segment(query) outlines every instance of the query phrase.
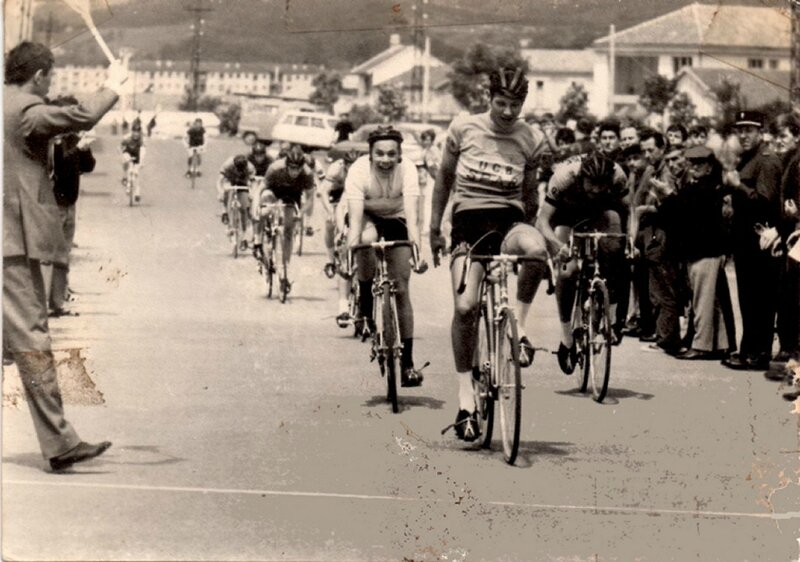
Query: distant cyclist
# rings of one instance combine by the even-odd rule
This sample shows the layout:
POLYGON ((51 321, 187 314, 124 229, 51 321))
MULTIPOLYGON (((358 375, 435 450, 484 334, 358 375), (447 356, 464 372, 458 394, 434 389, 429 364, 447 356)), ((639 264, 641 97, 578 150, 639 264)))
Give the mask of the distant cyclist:
POLYGON ((547 270, 545 242, 540 232, 532 225, 537 209, 537 172, 540 156, 547 152, 547 142, 542 131, 535 131, 519 118, 528 90, 528 82, 521 69, 501 69, 490 74, 489 81, 490 107, 487 113, 458 117, 449 126, 440 168, 434 188, 430 236, 431 248, 436 266, 445 247, 445 240, 441 233, 441 224, 448 199, 452 198, 451 275, 454 304, 451 338, 458 384, 458 411, 455 424, 456 435, 464 441, 475 441, 479 434, 472 378, 473 357, 477 342, 477 315, 479 310, 480 288, 485 272, 482 264, 473 261, 467 274, 465 291, 458 293, 462 269, 469 250, 479 254, 509 253, 538 259, 520 267, 515 308, 519 315, 520 345, 520 364, 527 367, 532 363, 534 349, 524 329, 533 298, 547 270))
MULTIPOLYGON (((265 183, 261 192, 254 199, 257 205, 252 209, 257 222, 254 226, 253 233, 254 244, 253 249, 254 255, 259 259, 263 254, 263 234, 265 217, 261 215, 260 206, 278 202, 284 203, 283 219, 284 229, 283 251, 287 264, 290 260, 292 251, 295 219, 302 203, 303 195, 314 189, 314 176, 307 164, 305 155, 299 146, 295 145, 287 149, 284 157, 280 158, 271 164, 266 172, 265 183)), ((280 283, 288 283, 287 279, 282 279, 280 283)))
POLYGON ((252 145, 251 152, 247 157, 247 160, 252 164, 255 170, 255 177, 265 177, 267 170, 273 161, 267 154, 266 147, 262 142, 257 142, 252 145))
POLYGON ((230 197, 237 197, 240 205, 238 209, 243 236, 241 241, 242 249, 246 248, 248 238, 247 234, 250 227, 249 211, 250 205, 249 189, 255 175, 255 169, 248 161, 246 156, 238 155, 228 159, 221 167, 217 184, 218 198, 223 206, 222 220, 223 224, 228 224, 230 220, 227 211, 229 207, 230 197))
MULTIPOLYGON (((388 241, 407 240, 418 245, 419 237, 417 214, 420 194, 417 169, 412 161, 402 159, 401 146, 404 138, 400 132, 389 126, 376 128, 368 137, 369 153, 354 162, 346 176, 344 197, 347 203, 349 219, 348 246, 352 247, 360 243, 374 242, 381 238, 388 241)), ((413 353, 413 311, 409 290, 411 247, 397 247, 386 250, 390 277, 395 280, 400 337, 402 342, 401 363, 401 386, 419 386, 423 379, 422 373, 414 368, 413 353)), ((356 272, 360 291, 359 313, 362 318, 371 319, 373 310, 372 281, 375 269, 374 252, 361 251, 356 254, 357 268, 356 272)))
MULTIPOLYGON (((319 190, 321 197, 321 203, 326 212, 325 237, 325 243, 328 256, 328 262, 325 266, 325 272, 328 277, 333 277, 336 273, 336 267, 334 263, 335 242, 344 231, 345 225, 346 205, 340 205, 345 186, 345 181, 349 168, 359 156, 358 151, 353 150, 344 154, 342 158, 330 164, 320 185, 319 190)), ((350 288, 348 280, 340 279, 339 284, 338 312, 336 318, 337 324, 341 327, 346 327, 351 319, 348 312, 348 297, 350 288)))
POLYGON ((187 151, 187 165, 186 178, 191 177, 192 165, 192 159, 196 154, 197 162, 197 176, 202 175, 199 169, 201 162, 201 155, 205 147, 205 130, 201 119, 197 118, 187 130, 183 141, 187 151))
MULTIPOLYGON (((545 237, 551 255, 557 255, 561 262, 569 261, 568 239, 573 228, 579 226, 586 230, 610 233, 622 233, 626 222, 629 199, 626 175, 620 166, 599 151, 586 155, 575 156, 556 167, 548 185, 544 203, 539 214, 536 225, 545 237)), ((561 340, 557 355, 559 365, 565 374, 572 374, 577 362, 577 351, 572 332, 571 319, 575 288, 572 278, 576 272, 575 264, 570 262, 563 268, 559 268, 560 273, 556 286, 556 295, 561 327, 561 340)), ((616 309, 622 283, 625 278, 623 268, 627 267, 624 254, 625 242, 619 239, 601 239, 599 260, 608 284, 611 318, 616 318, 616 309)), ((621 338, 622 325, 615 323, 613 329, 616 342, 621 338)))
MULTIPOLYGON (((127 194, 131 188, 128 184, 128 172, 131 165, 139 166, 140 170, 143 163, 146 150, 144 144, 141 128, 135 128, 131 130, 130 135, 124 138, 121 143, 121 149, 123 160, 123 177, 122 182, 126 189, 127 194)), ((140 182, 136 182, 134 186, 134 200, 138 203, 141 197, 140 190, 140 182)))

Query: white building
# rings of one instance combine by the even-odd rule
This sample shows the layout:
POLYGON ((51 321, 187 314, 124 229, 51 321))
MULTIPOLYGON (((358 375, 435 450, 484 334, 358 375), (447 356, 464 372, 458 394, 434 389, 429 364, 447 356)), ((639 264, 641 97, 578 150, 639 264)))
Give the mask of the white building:
POLYGON ((594 53, 591 49, 578 50, 556 49, 533 49, 523 48, 520 55, 528 61, 529 71, 527 75, 529 82, 529 91, 523 111, 540 113, 549 112, 554 113, 558 111, 561 99, 570 87, 574 84, 583 86, 590 93, 592 89, 594 53))
POLYGON ((614 37, 615 63, 613 88, 611 83, 610 62, 611 38, 607 36, 593 42, 594 53, 593 88, 589 101, 591 113, 605 115, 620 108, 636 104, 642 92, 645 79, 657 73, 673 79, 684 66, 698 69, 713 68, 729 68, 755 70, 790 70, 790 17, 774 8, 720 4, 708 5, 695 3, 616 33, 614 37))

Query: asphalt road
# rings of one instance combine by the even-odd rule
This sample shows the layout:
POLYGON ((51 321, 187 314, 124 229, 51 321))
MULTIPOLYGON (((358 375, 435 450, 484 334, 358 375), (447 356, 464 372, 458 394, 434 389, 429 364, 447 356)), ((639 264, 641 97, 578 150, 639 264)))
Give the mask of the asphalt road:
MULTIPOLYGON (((63 475, 45 472, 25 402, 14 398, 14 369, 6 368, 3 416, 3 558, 10 560, 699 560, 796 560, 800 551, 799 410, 780 399, 782 389, 756 373, 731 372, 714 363, 686 363, 642 350, 639 341, 626 341, 615 351, 611 390, 603 406, 573 391, 574 381, 560 373, 554 356, 542 353, 524 374, 522 449, 516 466, 505 465, 498 442, 490 452, 467 447, 439 431, 453 421, 458 406, 449 339, 451 300, 448 272, 441 268, 412 278, 418 364, 430 360, 421 389, 401 389, 401 413, 392 415, 376 365, 368 362, 368 349, 334 324, 336 285, 322 275, 324 256, 321 233, 308 240, 308 253, 292 263, 293 290, 288 305, 267 299, 252 257, 233 259, 222 227, 213 184, 219 164, 242 147, 234 141, 216 141, 209 150, 195 191, 183 177, 183 151, 178 141, 150 141, 141 205, 129 209, 119 182, 118 158, 105 138, 97 171, 84 178, 72 275, 79 317, 58 319, 51 324, 69 418, 87 441, 110 439, 115 444, 106 454, 63 475)), ((541 292, 527 327, 536 344, 555 349, 558 331, 554 300, 541 292)))

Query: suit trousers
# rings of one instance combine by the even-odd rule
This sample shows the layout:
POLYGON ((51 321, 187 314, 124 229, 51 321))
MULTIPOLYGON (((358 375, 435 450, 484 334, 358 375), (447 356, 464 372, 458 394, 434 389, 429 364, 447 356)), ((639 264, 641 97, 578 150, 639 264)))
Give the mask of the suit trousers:
POLYGON ((49 305, 51 309, 56 310, 63 309, 68 285, 69 261, 69 255, 71 251, 75 233, 75 225, 76 209, 75 205, 65 206, 59 206, 59 217, 63 232, 66 246, 66 259, 64 263, 54 262, 52 272, 49 296, 49 305))
POLYGON ((701 351, 710 351, 727 350, 729 346, 729 337, 721 303, 717 293, 719 278, 725 275, 723 268, 724 256, 702 258, 688 263, 688 274, 692 292, 692 303, 694 330, 694 336, 691 348, 701 351))
POLYGON ((781 260, 771 257, 768 252, 760 251, 757 242, 737 249, 734 253, 734 261, 736 274, 739 304, 742 320, 742 337, 740 347, 740 355, 755 357, 771 355, 775 331, 775 323, 778 301, 781 260))
POLYGON ((649 285, 651 302, 653 303, 656 328, 657 343, 662 348, 671 351, 678 350, 681 346, 680 318, 681 314, 680 292, 681 278, 680 264, 673 258, 663 255, 657 262, 649 261, 649 285))
POLYGON ((14 359, 19 371, 43 456, 47 459, 63 454, 79 444, 80 438, 69 422, 65 419, 61 394, 58 385, 48 326, 44 283, 39 261, 22 256, 4 257, 3 270, 3 350, 14 359))
POLYGON ((781 281, 780 304, 778 311, 777 326, 781 350, 796 355, 800 354, 800 263, 786 255, 781 281))

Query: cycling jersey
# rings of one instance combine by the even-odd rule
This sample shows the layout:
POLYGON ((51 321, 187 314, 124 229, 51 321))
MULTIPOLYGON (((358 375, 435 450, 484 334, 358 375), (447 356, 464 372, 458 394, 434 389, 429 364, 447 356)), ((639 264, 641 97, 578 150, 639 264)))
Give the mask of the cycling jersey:
POLYGON ((188 143, 189 147, 195 147, 204 145, 204 141, 205 129, 202 127, 196 128, 191 126, 187 131, 188 143))
POLYGON ((240 170, 235 167, 234 162, 234 157, 230 157, 223 165, 220 170, 220 174, 233 186, 248 187, 250 182, 255 174, 255 169, 248 161, 248 166, 246 170, 240 170))
POLYGON ((141 150, 144 144, 142 139, 135 140, 128 136, 127 138, 123 139, 121 143, 122 152, 131 156, 131 161, 137 164, 140 163, 141 157, 141 150))
POLYGON ((314 180, 313 173, 308 166, 304 166, 299 174, 296 178, 292 178, 289 174, 285 159, 279 159, 270 165, 266 173, 266 188, 273 192, 276 198, 285 203, 300 205, 303 192, 310 190, 314 187, 314 180))
POLYGON ((337 204, 340 200, 343 194, 345 186, 345 180, 347 176, 347 169, 345 165, 344 160, 340 159, 330 164, 325 174, 324 180, 331 183, 332 187, 328 192, 328 199, 330 203, 337 204))
POLYGON ((372 167, 368 154, 357 159, 351 166, 346 176, 344 196, 347 200, 391 199, 397 203, 390 209, 377 213, 373 211, 369 213, 382 218, 400 218, 405 216, 404 207, 404 201, 409 200, 409 204, 416 204, 416 200, 420 194, 418 174, 415 164, 407 160, 398 163, 388 178, 384 179, 372 171, 372 167))
POLYGON ((517 121, 509 133, 497 131, 491 120, 489 113, 458 117, 453 120, 448 130, 445 149, 458 158, 453 196, 453 213, 465 210, 514 207, 524 211, 522 192, 525 173, 536 169, 538 158, 548 150, 542 132, 533 132, 523 121, 517 121))
POLYGON ((622 199, 628 194, 627 179, 625 173, 618 164, 614 164, 614 174, 613 179, 606 187, 605 191, 598 195, 590 198, 584 189, 582 178, 580 172, 583 156, 574 156, 555 166, 546 191, 545 200, 556 208, 559 213, 568 214, 578 219, 593 217, 600 212, 608 210, 620 210, 622 199))
POLYGON ((252 164, 255 169, 255 175, 261 177, 265 176, 267 171, 269 167, 273 162, 269 156, 265 157, 261 163, 257 162, 254 156, 251 153, 247 158, 249 163, 252 164))

